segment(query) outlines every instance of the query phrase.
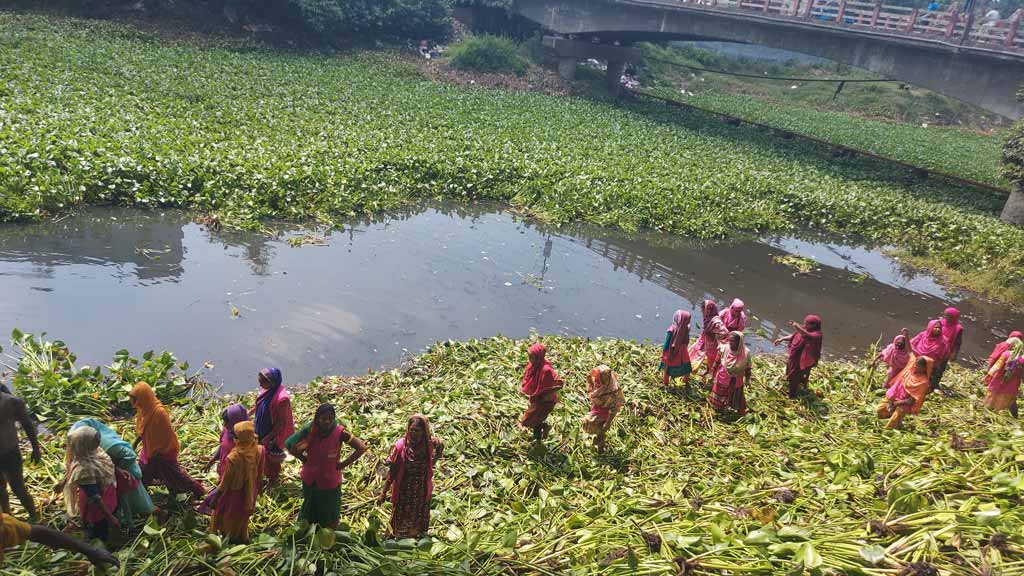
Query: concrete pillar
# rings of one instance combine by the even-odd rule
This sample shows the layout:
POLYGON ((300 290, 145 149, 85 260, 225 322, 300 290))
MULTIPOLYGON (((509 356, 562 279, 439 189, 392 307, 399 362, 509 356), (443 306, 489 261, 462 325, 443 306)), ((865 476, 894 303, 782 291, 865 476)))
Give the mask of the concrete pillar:
POLYGON ((560 57, 558 60, 558 73, 561 78, 565 80, 569 81, 574 80, 577 63, 576 57, 560 57))
POLYGON ((619 92, 621 85, 621 77, 625 68, 626 62, 622 60, 614 60, 608 59, 607 63, 606 80, 608 89, 613 93, 617 94, 619 92))
POLYGON ((1001 221, 1020 227, 1024 227, 1024 184, 1019 184, 1012 189, 1007 201, 1001 214, 1001 221))

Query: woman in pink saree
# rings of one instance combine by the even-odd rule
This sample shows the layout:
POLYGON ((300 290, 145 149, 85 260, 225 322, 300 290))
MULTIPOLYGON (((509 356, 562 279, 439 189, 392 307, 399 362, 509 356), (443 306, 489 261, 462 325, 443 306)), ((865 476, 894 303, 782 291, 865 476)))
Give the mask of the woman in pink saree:
POLYGON ((719 345, 728 338, 729 332, 718 313, 717 304, 711 300, 705 300, 702 307, 703 315, 703 324, 701 334, 689 350, 689 356, 691 360, 692 369, 694 373, 701 364, 705 364, 707 372, 710 376, 714 376, 719 357, 719 345))

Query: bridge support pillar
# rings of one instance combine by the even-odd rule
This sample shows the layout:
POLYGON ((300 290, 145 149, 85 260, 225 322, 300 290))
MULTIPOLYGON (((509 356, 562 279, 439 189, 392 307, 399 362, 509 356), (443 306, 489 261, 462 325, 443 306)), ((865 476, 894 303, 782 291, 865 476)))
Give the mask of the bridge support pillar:
POLYGON ((626 61, 622 60, 613 60, 609 59, 607 63, 606 80, 608 89, 615 94, 618 94, 621 88, 621 78, 626 66, 626 61))
POLYGON ((570 81, 574 79, 577 63, 576 57, 559 57, 557 67, 558 75, 564 80, 570 81))
POLYGON ((1020 227, 1024 227, 1024 185, 1017 184, 1012 190, 1002 211, 1001 216, 1001 221, 1020 227))
POLYGON ((607 62, 607 82, 610 89, 617 91, 626 62, 635 62, 640 60, 641 54, 639 48, 589 42, 554 36, 543 36, 543 45, 553 51, 558 58, 558 72, 561 77, 568 80, 573 78, 577 61, 593 58, 607 62))

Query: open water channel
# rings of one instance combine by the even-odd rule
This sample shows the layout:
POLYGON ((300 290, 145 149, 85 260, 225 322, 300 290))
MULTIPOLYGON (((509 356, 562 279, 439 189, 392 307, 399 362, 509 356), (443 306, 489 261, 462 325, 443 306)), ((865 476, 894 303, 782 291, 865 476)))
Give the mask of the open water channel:
POLYGON ((661 341, 675 308, 694 311, 694 334, 700 321, 699 304, 707 297, 726 303, 737 295, 745 300, 752 318, 750 343, 755 350, 774 350, 769 343, 789 321, 812 311, 824 316, 827 354, 858 356, 883 334, 887 340, 904 325, 915 332, 952 301, 962 309, 966 326, 965 357, 985 356, 994 342, 1015 327, 1024 327, 1024 318, 1008 315, 1003 308, 947 292, 930 277, 913 273, 891 258, 862 247, 787 237, 703 247, 659 233, 632 235, 586 226, 552 229, 499 209, 433 205, 357 222, 326 236, 323 245, 294 246, 289 241, 306 231, 282 226, 271 233, 209 230, 182 212, 90 209, 51 223, 0 226, 0 334, 15 328, 65 341, 83 364, 109 363, 114 352, 124 347, 137 355, 147 350, 169 350, 196 367, 209 361, 208 379, 230 391, 254 390, 257 369, 271 364, 282 368, 287 383, 305 382, 323 374, 351 374, 394 365, 437 340, 544 333, 661 341), (810 274, 800 274, 778 260, 790 252, 819 262, 810 274))

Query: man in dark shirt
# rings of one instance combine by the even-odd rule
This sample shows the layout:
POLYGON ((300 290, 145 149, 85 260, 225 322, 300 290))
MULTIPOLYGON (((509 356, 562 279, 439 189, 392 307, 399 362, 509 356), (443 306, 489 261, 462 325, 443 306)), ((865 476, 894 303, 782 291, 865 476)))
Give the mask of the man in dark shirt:
POLYGON ((32 462, 39 462, 41 456, 36 427, 24 400, 10 394, 5 386, 0 391, 0 506, 4 513, 10 513, 10 505, 7 487, 9 486, 18 498, 30 520, 36 520, 36 510, 34 502, 25 485, 23 474, 22 459, 15 422, 19 422, 32 447, 32 462))

